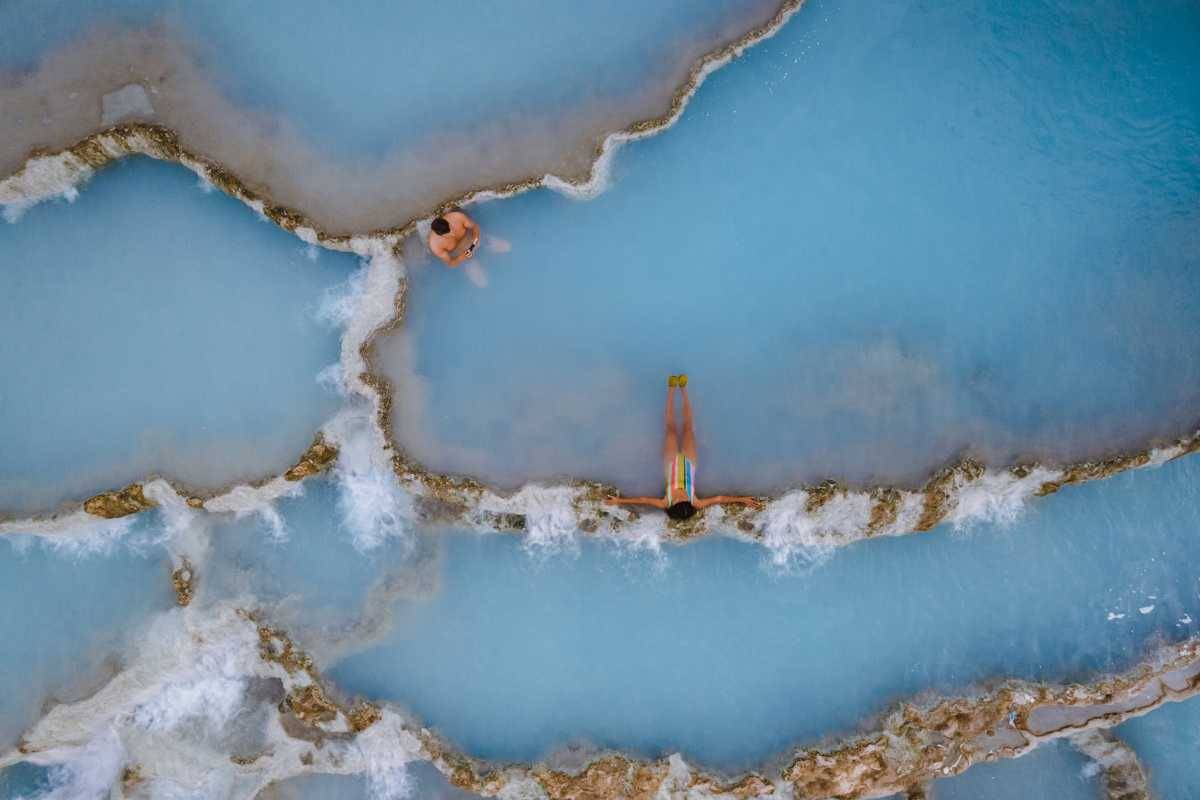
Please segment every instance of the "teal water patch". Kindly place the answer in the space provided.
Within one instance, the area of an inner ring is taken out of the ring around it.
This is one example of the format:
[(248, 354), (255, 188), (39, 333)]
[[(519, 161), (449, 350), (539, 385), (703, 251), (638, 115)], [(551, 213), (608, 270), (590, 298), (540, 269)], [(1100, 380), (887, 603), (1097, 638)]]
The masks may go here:
[(49, 768), (30, 764), (25, 762), (20, 762), (10, 767), (0, 770), (0, 798), (7, 800), (15, 800), (19, 798), (32, 798), (48, 791), (52, 788), (51, 773)]
[(932, 792), (932, 800), (1009, 800), (1016, 797), (1025, 800), (1102, 800), (1099, 772), (1095, 764), (1064, 742), (1058, 741), (1048, 743), (1019, 758), (975, 765), (960, 775), (934, 782)]
[(337, 392), (317, 382), (320, 371), (339, 359), (339, 331), (316, 318), (324, 294), (345, 280), (357, 264), (351, 256), (313, 251), (222, 193), (200, 191), (193, 174), (180, 167), (138, 158), (102, 170), (71, 205), (58, 201), (33, 207), (17, 223), (0, 227), (0, 291), (7, 298), (0, 339), (0, 435), (6, 443), (0, 462), (0, 512), (41, 513), (156, 472), (199, 490), (277, 474), (291, 466), (339, 403)]
[(661, 561), (591, 541), (581, 542), (577, 556), (532, 560), (516, 536), (446, 536), (439, 593), (418, 603), (403, 604), (393, 630), (380, 645), (347, 659), (327, 673), (342, 688), (355, 694), (399, 701), (469, 754), (500, 760), (531, 760), (577, 740), (653, 756), (678, 750), (698, 763), (732, 769), (754, 765), (798, 743), (850, 731), (894, 702), (922, 692), (951, 693), (997, 677), (1074, 681), (1132, 665), (1157, 643), (1192, 636), (1200, 619), (1197, 485), (1200, 463), (1181, 461), (1155, 471), (1129, 474), (1062, 494), (1008, 528), (982, 525), (970, 535), (941, 533), (859, 543), (842, 549), (825, 564), (804, 574), (779, 575), (766, 566), (762, 548), (723, 538), (667, 549)]
[(1148, 715), (1134, 719), (1122, 725), (1116, 730), (1117, 734), (1133, 748), (1148, 773), (1151, 787), (1157, 800), (1187, 800), (1196, 796), (1196, 791), (1200, 784), (1200, 767), (1196, 757), (1200, 749), (1200, 700), (1192, 699), (1179, 703), (1169, 703)]
[(772, 490), (825, 478), (919, 484), (936, 468), (967, 452), (998, 466), (1026, 459), (1075, 460), (1190, 432), (1200, 408), (1200, 352), (1192, 344), (1200, 324), (1200, 48), (1200, 8), (1186, 3), (1059, 2), (842, 4), (813, 0), (778, 34), (708, 80), (676, 128), (618, 152), (611, 189), (584, 204), (544, 191), (472, 208), (486, 236), (470, 281), (415, 253), (407, 324), (378, 345), (380, 367), (398, 390), (392, 419), (402, 447), (433, 470), (467, 473), (502, 486), (572, 476), (614, 482), (630, 495), (661, 492), (662, 397), (668, 373), (690, 372), (698, 425), (701, 491)]
[(151, 614), (174, 607), (175, 599), (170, 582), (170, 565), (161, 547), (151, 543), (158, 526), (157, 514), (145, 514), (118, 537), (93, 540), (89, 543), (52, 545), (41, 539), (21, 536), (0, 536), (0, 639), (6, 644), (0, 651), (0, 753), (12, 748), (23, 732), (43, 714), (45, 704), (78, 699), (78, 695), (93, 691), (121, 666), (128, 645), (140, 634)]

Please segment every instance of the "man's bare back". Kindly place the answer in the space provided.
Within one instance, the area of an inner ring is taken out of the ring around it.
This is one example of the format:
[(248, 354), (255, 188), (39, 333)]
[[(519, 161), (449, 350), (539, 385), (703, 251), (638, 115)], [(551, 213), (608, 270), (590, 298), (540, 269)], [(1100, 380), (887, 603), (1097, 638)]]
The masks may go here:
[[(466, 214), (456, 209), (434, 219), (428, 239), (428, 245), (432, 253), (452, 268), (471, 258), (479, 242), (480, 232), (478, 225)], [(455, 256), (455, 252), (470, 233), (469, 245)]]

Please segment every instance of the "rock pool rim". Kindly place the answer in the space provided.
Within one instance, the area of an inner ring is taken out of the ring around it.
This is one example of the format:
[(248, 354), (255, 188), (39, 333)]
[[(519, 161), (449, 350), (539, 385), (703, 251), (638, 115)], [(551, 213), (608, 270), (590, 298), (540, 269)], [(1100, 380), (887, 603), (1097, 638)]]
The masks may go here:
[[(89, 178), (94, 171), (128, 155), (142, 155), (178, 163), (307, 243), (368, 256), (384, 254), (402, 265), (398, 252), (419, 223), (413, 220), (399, 228), (362, 235), (330, 236), (307, 226), (303, 215), (291, 209), (272, 205), (222, 166), (182, 149), (174, 132), (157, 125), (133, 123), (114, 126), (56, 154), (33, 156), (22, 170), (0, 183), (0, 203), (36, 202), (52, 195), (22, 191), (24, 173), (40, 159), (53, 159), (73, 186)], [(443, 521), (468, 521), (483, 496), (506, 497), (472, 477), (431, 472), (405, 457), (394, 437), (390, 417), (393, 400), (390, 384), (374, 366), (370, 355), (377, 339), (400, 328), (406, 319), (407, 283), (401, 276), (391, 318), (374, 327), (356, 347), (366, 369), (358, 377), (376, 407), (375, 422), (392, 452), (393, 469), (400, 481), (439, 505), (434, 516)], [(804, 492), (804, 512), (814, 514), (832, 500), (858, 491), (871, 497), (871, 516), (858, 537), (926, 531), (944, 521), (956, 503), (956, 490), (988, 474), (986, 466), (966, 458), (937, 471), (918, 492), (924, 497), (919, 515), (903, 530), (894, 530), (905, 495), (915, 494), (906, 488), (885, 486), (856, 488), (832, 479), (794, 491)], [(1047, 468), (1052, 473), (1031, 493), (1040, 496), (1054, 493), (1064, 486), (1095, 480), (1200, 451), (1200, 431), (1194, 431), (1169, 445)], [(593, 533), (608, 525), (615, 533), (625, 524), (640, 518), (636, 512), (614, 515), (602, 500), (617, 489), (598, 482), (575, 479), (564, 484), (576, 492), (572, 502), (582, 532)], [(667, 537), (678, 543), (712, 533), (711, 515), (700, 514), (687, 522), (667, 521)], [(280, 477), (269, 476), (247, 484), (233, 484), (203, 493), (178, 485), (176, 491), (196, 506), (239, 486), (262, 487)], [(477, 192), (452, 202), (467, 204), (488, 191), (490, 197), (508, 197), (546, 184), (552, 175), (531, 183)], [(503, 530), (524, 530), (522, 513), (486, 513), (483, 520)], [(319, 431), (311, 446), (285, 475), (287, 480), (302, 478), (322, 440)], [(738, 532), (762, 539), (750, 520), (757, 515), (739, 510), (728, 515)], [(87, 500), (99, 510), (106, 501), (137, 490), (137, 482), (124, 489), (104, 492)], [(1002, 470), (1016, 480), (1023, 480), (1042, 464), (1018, 464)], [(62, 515), (78, 507), (68, 503), (46, 515), (21, 518), (20, 522), (33, 522)], [(131, 503), (127, 512), (97, 516), (121, 516), (150, 507)], [(613, 133), (606, 142), (649, 134)], [(597, 158), (590, 180), (595, 181), (599, 162), (611, 154), (611, 148)], [(674, 117), (652, 130), (657, 133), (677, 120), (685, 101)], [(0, 510), (0, 522), (17, 521)], [(783, 22), (801, 5), (796, 3), (783, 16)], [(734, 57), (724, 51), (722, 64)], [(323, 468), (333, 461), (332, 455), (321, 463)], [(765, 39), (775, 28), (759, 35)]]
[[(1157, 648), (1135, 667), (1085, 683), (1065, 684), (997, 679), (953, 696), (916, 695), (890, 704), (853, 734), (834, 736), (810, 745), (794, 745), (756, 769), (728, 776), (687, 762), (678, 752), (651, 759), (608, 750), (576, 758), (574, 768), (548, 762), (500, 764), (472, 758), (393, 705), (343, 698), (316, 669), (310, 656), (283, 631), (266, 623), (258, 611), (235, 608), (234, 616), (250, 629), (260, 661), (284, 680), (277, 710), (281, 730), (289, 740), (317, 745), (289, 767), (297, 774), (346, 773), (340, 750), (366, 731), (391, 730), (393, 746), (427, 760), (455, 786), (490, 798), (532, 787), (551, 800), (687, 798), (696, 796), (744, 799), (768, 796), (878, 798), (901, 792), (918, 794), (935, 779), (962, 773), (976, 763), (1021, 756), (1045, 742), (1070, 737), (1082, 749), (1103, 745), (1093, 735), (1164, 705), (1200, 695), (1200, 637)], [(0, 757), (0, 768), (55, 749), (54, 730), (39, 731), (40, 722), (22, 739), (16, 750)], [(1126, 757), (1106, 766), (1116, 779), (1108, 785), (1110, 798), (1136, 785), (1138, 776)], [(244, 770), (271, 754), (262, 752), (232, 762)], [(220, 609), (179, 609), (184, 614), (221, 614)], [(94, 698), (66, 705), (72, 707), (95, 705)]]
[[(366, 257), (386, 254), (401, 265), (400, 248), (426, 217), (362, 234), (319, 231), (302, 211), (275, 204), (221, 164), (185, 149), (177, 132), (160, 125), (130, 121), (95, 132), (74, 145), (55, 152), (33, 151), (20, 169), (0, 182), (0, 203), (21, 206), (39, 202), (87, 180), (97, 170), (121, 158), (136, 154), (178, 163), (306, 243)], [(1020, 482), (1042, 469), (1045, 479), (1028, 492), (1036, 497), (1054, 493), (1064, 486), (1109, 477), (1131, 469), (1162, 462), (1200, 450), (1200, 429), (1169, 444), (1153, 441), (1146, 449), (1056, 466), (1029, 463), (991, 470), (967, 457), (936, 471), (919, 490), (893, 486), (857, 487), (834, 480), (801, 487), (769, 499), (776, 501), (801, 493), (804, 514), (813, 517), (834, 500), (854, 497), (870, 499), (870, 514), (854, 531), (824, 530), (844, 541), (928, 530), (949, 518), (958, 502), (958, 491), (988, 476), (1004, 476)], [(392, 453), (393, 470), (400, 481), (426, 501), (426, 515), (438, 521), (478, 522), (507, 531), (525, 531), (526, 517), (511, 501), (523, 491), (498, 492), (473, 477), (432, 472), (407, 458), (395, 439), (390, 418), (393, 396), (390, 384), (374, 366), (370, 355), (376, 340), (404, 325), (408, 283), (400, 276), (392, 317), (369, 330), (356, 349), (366, 369), (355, 378), (363, 385), (355, 388), (375, 405), (375, 421)], [(437, 206), (432, 215), (453, 206), (509, 197), (543, 186), (587, 198), (604, 190), (608, 165), (622, 143), (659, 134), (676, 124), (707, 75), (734, 60), (751, 47), (773, 36), (803, 5), (805, 0), (784, 0), (769, 21), (698, 58), (674, 93), (668, 110), (660, 116), (638, 121), (603, 138), (586, 173), (564, 178), (553, 175), (468, 191)], [(622, 527), (641, 518), (637, 512), (613, 513), (601, 501), (616, 488), (588, 480), (570, 480), (556, 486), (572, 491), (571, 505), (580, 531), (590, 534), (606, 529), (616, 536)], [(701, 514), (687, 521), (666, 520), (665, 538), (679, 544), (714, 532), (713, 514)], [(763, 540), (763, 532), (751, 522), (759, 516), (738, 510), (719, 514), (720, 521), (755, 540)], [(270, 476), (245, 484), (233, 484), (205, 493), (174, 487), (195, 506), (240, 486), (263, 487), (281, 478)], [(137, 483), (87, 499), (97, 509), (138, 489)], [(78, 509), (69, 502), (50, 514), (20, 519), (33, 523)], [(38, 185), (37, 167), (51, 171), (52, 185)], [(307, 452), (286, 475), (290, 481), (311, 453)], [(920, 511), (902, 515), (902, 507), (911, 506), (919, 494)], [(0, 523), (13, 520), (0, 509)], [(144, 510), (131, 503), (129, 513)]]

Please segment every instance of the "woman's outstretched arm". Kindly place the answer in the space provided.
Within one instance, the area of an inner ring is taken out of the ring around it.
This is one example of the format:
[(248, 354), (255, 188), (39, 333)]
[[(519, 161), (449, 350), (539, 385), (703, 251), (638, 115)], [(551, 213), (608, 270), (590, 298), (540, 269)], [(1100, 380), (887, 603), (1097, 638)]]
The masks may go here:
[(664, 509), (668, 506), (664, 498), (658, 497), (630, 497), (610, 496), (604, 501), (610, 505), (645, 505)]
[(735, 504), (741, 505), (757, 509), (761, 509), (763, 505), (757, 498), (750, 496), (735, 496), (720, 495), (708, 498), (697, 498), (694, 503), (696, 508), (701, 509), (712, 505)]

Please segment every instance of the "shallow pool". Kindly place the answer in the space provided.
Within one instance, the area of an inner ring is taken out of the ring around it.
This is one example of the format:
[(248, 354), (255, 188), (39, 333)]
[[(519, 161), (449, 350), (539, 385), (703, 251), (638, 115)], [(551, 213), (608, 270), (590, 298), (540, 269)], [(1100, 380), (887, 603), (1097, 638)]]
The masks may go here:
[[(460, 14), (429, 2), (363, 2), (352, 7), (309, 5), (301, 12), (284, 0), (246, 4), (136, 0), (41, 3), (20, 1), (0, 8), (0, 72), (16, 71), (6, 104), (11, 110), (1, 125), (0, 171), (8, 172), (34, 145), (67, 145), (102, 125), (133, 119), (164, 123), (180, 132), (186, 144), (220, 161), (282, 202), (306, 210), (325, 228), (365, 230), (399, 224), (468, 189), (557, 173), (583, 173), (604, 132), (667, 112), (674, 90), (700, 56), (771, 18), (779, 0), (664, 0), (648, 6), (629, 0), (599, 4), (544, 3), (539, 0), (477, 3)], [(133, 81), (143, 88), (126, 95), (113, 94)]]
[(158, 473), (197, 490), (278, 474), (293, 464), (340, 402), (336, 391), (317, 382), (320, 371), (338, 360), (340, 331), (317, 317), (323, 298), (346, 280), (358, 264), (352, 256), (314, 251), (221, 193), (202, 190), (191, 171), (139, 157), (104, 170), (71, 203), (56, 201), (31, 208), (17, 222), (0, 227), (0, 286), (7, 308), (0, 326), (0, 369), (6, 377), (0, 395), (0, 434), (6, 443), (0, 461), (0, 513), (37, 513)]
[(936, 800), (1008, 800), (1019, 797), (1025, 800), (1101, 800), (1102, 795), (1099, 774), (1093, 763), (1064, 741), (1046, 743), (1028, 754), (1019, 758), (976, 765), (960, 775), (934, 782), (931, 795)]
[(1157, 471), (1127, 475), (1056, 497), (1010, 528), (983, 526), (964, 536), (946, 532), (861, 543), (843, 549), (827, 563), (801, 575), (773, 573), (761, 547), (721, 538), (666, 550), (661, 559), (585, 540), (576, 554), (542, 560), (527, 553), (516, 536), (447, 535), (436, 595), (400, 605), (394, 629), (377, 647), (350, 657), (329, 672), (350, 693), (399, 701), (468, 752), (485, 758), (529, 760), (574, 740), (655, 755), (677, 749), (700, 763), (731, 768), (757, 763), (795, 743), (850, 730), (892, 702), (922, 691), (951, 692), (997, 676), (1071, 681), (1130, 664), (1158, 640), (1177, 641), (1193, 634), (1200, 615), (1196, 492), (1197, 464), (1183, 460)]
[(1200, 405), (1200, 357), (1192, 342), (1200, 325), (1200, 163), (1199, 10), (1185, 3), (895, 3), (880, 7), (813, 0), (775, 37), (710, 78), (676, 128), (618, 152), (612, 189), (583, 204), (546, 191), (472, 208), (489, 235), (468, 276), (414, 254), (407, 323), (377, 346), (379, 367), (396, 388), (393, 422), (401, 447), (434, 470), (467, 473), (503, 487), (569, 475), (613, 482), (632, 495), (661, 491), (662, 400), (668, 373), (690, 372), (697, 415), (701, 492), (766, 491), (820, 478), (921, 484), (932, 470), (967, 452), (997, 466), (1025, 459), (1058, 461), (1092, 457), (1191, 431)]
[(5, 644), (0, 650), (0, 756), (16, 745), (17, 738), (54, 703), (75, 700), (94, 691), (120, 669), (128, 649), (152, 614), (170, 609), (176, 601), (169, 582), (170, 565), (161, 547), (153, 543), (156, 516), (148, 514), (134, 524), (114, 528), (112, 535), (93, 538), (90, 548), (63, 544), (56, 547), (40, 539), (17, 536), (0, 536), (0, 638)]
[(1151, 786), (1158, 800), (1185, 800), (1194, 796), (1200, 783), (1200, 769), (1195, 758), (1200, 748), (1200, 700), (1193, 699), (1179, 703), (1168, 704), (1146, 716), (1129, 721), (1118, 728), (1117, 732), (1135, 751), (1148, 772)]

